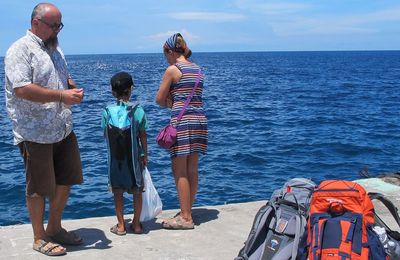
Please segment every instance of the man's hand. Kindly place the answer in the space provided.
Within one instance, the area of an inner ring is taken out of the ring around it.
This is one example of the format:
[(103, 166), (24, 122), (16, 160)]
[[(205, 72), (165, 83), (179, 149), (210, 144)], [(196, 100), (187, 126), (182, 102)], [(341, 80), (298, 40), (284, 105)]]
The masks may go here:
[(62, 90), (61, 95), (62, 97), (60, 98), (61, 102), (62, 102), (67, 105), (73, 105), (81, 103), (81, 100), (82, 102), (84, 96), (84, 92), (82, 88), (79, 89), (75, 88), (74, 89)]

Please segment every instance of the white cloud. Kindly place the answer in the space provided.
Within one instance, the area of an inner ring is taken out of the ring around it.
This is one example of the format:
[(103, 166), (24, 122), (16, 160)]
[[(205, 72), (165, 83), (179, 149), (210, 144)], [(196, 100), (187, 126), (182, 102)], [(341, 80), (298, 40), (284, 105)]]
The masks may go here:
[(256, 10), (265, 14), (270, 15), (278, 15), (291, 14), (298, 13), (307, 9), (311, 6), (303, 4), (285, 3), (271, 3), (269, 4), (259, 4), (255, 6), (254, 6)]
[(278, 35), (284, 36), (319, 35), (345, 34), (359, 33), (357, 34), (374, 33), (378, 31), (373, 28), (366, 28), (362, 26), (351, 25), (344, 23), (337, 23), (335, 24), (330, 21), (314, 20), (298, 20), (293, 22), (285, 23), (271, 23), (274, 32)]
[(268, 1), (264, 0), (236, 0), (235, 5), (238, 9), (256, 14), (263, 14), (264, 21), (271, 26), (273, 31), (278, 35), (285, 36), (341, 34), (353, 34), (351, 33), (366, 34), (375, 33), (380, 31), (387, 26), (396, 21), (400, 21), (400, 6), (395, 6), (388, 8), (377, 10), (373, 10), (368, 12), (354, 11), (352, 15), (345, 15), (343, 13), (331, 13), (321, 12), (321, 6), (309, 3), (301, 3), (288, 0), (283, 2), (271, 0)]
[(367, 34), (379, 32), (383, 28), (382, 25), (378, 26), (374, 23), (388, 23), (400, 20), (400, 7), (386, 9), (362, 14), (352, 15), (319, 15), (312, 17), (307, 17), (303, 15), (276, 17), (278, 18), (270, 17), (266, 17), (267, 21), (272, 27), (274, 32), (283, 36), (295, 35), (342, 34), (349, 34), (356, 33)]
[(185, 40), (189, 40), (191, 41), (199, 39), (199, 37), (185, 29), (182, 29), (178, 30), (170, 30), (165, 32), (161, 32), (156, 34), (145, 36), (146, 39), (157, 42), (162, 42), (167, 40), (167, 38), (174, 34), (178, 32), (181, 33)]
[(257, 13), (261, 13), (269, 15), (279, 15), (279, 16), (287, 14), (293, 14), (301, 12), (305, 10), (310, 9), (310, 4), (285, 2), (265, 3), (265, 1), (253, 0), (236, 0), (236, 6), (240, 9), (245, 9), (245, 10)]
[(400, 19), (400, 6), (388, 9), (380, 10), (362, 15), (353, 16), (349, 17), (345, 17), (345, 20), (349, 22), (359, 24), (363, 23), (378, 22), (399, 21)]
[(245, 19), (245, 16), (241, 14), (228, 13), (218, 12), (180, 12), (176, 13), (172, 13), (168, 16), (174, 19), (181, 20), (213, 21), (220, 22), (239, 21)]

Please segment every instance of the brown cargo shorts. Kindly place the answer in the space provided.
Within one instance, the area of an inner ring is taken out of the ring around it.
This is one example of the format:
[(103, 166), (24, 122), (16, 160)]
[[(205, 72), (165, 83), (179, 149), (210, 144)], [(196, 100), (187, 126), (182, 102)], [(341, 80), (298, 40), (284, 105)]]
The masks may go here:
[(59, 142), (51, 144), (42, 144), (28, 141), (24, 141), (18, 144), (22, 156), (24, 160), (26, 179), (26, 197), (35, 196), (52, 197), (54, 196), (57, 185), (61, 185), (70, 186), (76, 184), (80, 184), (83, 182), (82, 167), (77, 139), (75, 134), (72, 131), (67, 137)]

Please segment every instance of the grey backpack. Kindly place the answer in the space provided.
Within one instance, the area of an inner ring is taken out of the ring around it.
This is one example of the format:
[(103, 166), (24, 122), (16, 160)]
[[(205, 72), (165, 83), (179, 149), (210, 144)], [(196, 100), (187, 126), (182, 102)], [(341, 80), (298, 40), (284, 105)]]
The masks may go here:
[(262, 206), (256, 214), (253, 224), (247, 239), (235, 260), (275, 260), (296, 259), (297, 251), (300, 238), (304, 232), (306, 227), (310, 197), (316, 185), (311, 179), (299, 178), (293, 178), (285, 183), (282, 188), (275, 190), (267, 204)]

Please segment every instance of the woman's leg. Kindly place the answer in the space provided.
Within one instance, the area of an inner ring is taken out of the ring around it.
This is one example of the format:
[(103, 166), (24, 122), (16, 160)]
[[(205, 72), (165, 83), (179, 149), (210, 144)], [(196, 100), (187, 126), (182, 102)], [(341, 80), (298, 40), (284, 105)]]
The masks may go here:
[(190, 190), (190, 204), (192, 208), (193, 206), (198, 189), (198, 166), (199, 154), (197, 153), (193, 153), (188, 157), (187, 164), (187, 174), (189, 182)]
[(118, 224), (117, 228), (119, 229), (117, 230), (122, 232), (125, 231), (124, 223), (123, 206), (123, 192), (119, 191), (114, 191), (113, 195), (114, 197), (114, 202), (116, 213)]
[(187, 162), (188, 156), (182, 156), (178, 157), (172, 157), (172, 169), (174, 176), (177, 191), (179, 199), (180, 205), (180, 210), (181, 210), (180, 214), (185, 221), (192, 222), (191, 211), (191, 194), (189, 181), (187, 171)]
[(133, 199), (134, 199), (133, 203), (134, 211), (134, 215), (133, 220), (131, 226), (132, 228), (135, 233), (141, 233), (142, 231), (142, 229), (140, 221), (140, 217), (142, 209), (142, 193), (140, 192), (135, 191), (133, 195)]

